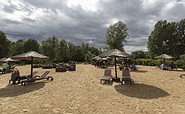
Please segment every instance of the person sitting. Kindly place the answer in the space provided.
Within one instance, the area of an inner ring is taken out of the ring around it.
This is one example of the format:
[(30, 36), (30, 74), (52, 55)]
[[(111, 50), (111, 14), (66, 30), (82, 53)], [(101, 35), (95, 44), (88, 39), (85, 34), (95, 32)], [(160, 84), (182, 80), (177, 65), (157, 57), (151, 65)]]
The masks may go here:
[(137, 70), (137, 69), (136, 65), (132, 63), (130, 66), (130, 69), (133, 70)]
[(3, 68), (2, 73), (3, 74), (5, 74), (7, 71), (9, 67), (9, 66), (5, 61), (2, 65)]
[(13, 83), (13, 85), (15, 85), (17, 80), (18, 82), (19, 84), (22, 79), (26, 79), (28, 77), (24, 76), (20, 76), (20, 74), (19, 70), (15, 69), (14, 69), (12, 74), (11, 75), (11, 80)]
[(171, 67), (169, 65), (161, 64), (160, 67), (160, 69), (165, 70), (171, 70)]

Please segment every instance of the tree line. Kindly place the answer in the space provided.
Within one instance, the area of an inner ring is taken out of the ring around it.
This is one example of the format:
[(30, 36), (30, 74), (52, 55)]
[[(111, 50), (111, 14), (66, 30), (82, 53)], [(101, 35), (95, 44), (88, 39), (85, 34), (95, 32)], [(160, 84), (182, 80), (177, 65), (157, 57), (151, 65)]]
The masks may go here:
[(1, 30), (0, 35), (0, 58), (6, 57), (10, 57), (15, 55), (24, 53), (30, 51), (36, 51), (49, 57), (49, 61), (58, 62), (66, 62), (70, 61), (85, 62), (85, 61), (89, 62), (91, 58), (101, 53), (100, 49), (92, 47), (90, 47), (88, 43), (83, 43), (80, 45), (74, 45), (73, 43), (65, 41), (64, 39), (60, 40), (56, 37), (54, 36), (50, 37), (45, 40), (41, 41), (41, 43), (40, 43), (36, 40), (31, 38), (26, 40), (18, 40), (14, 42), (9, 40), (8, 39), (4, 32), (3, 33)]

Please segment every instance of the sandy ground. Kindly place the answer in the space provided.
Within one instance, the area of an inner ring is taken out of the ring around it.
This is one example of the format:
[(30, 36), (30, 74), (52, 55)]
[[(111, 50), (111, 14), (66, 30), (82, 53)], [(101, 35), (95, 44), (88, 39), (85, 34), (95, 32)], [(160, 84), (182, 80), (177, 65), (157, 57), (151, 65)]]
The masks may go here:
[[(103, 75), (104, 69), (95, 68), (94, 66), (90, 65), (83, 65), (79, 64), (81, 65), (77, 65), (77, 70), (75, 71), (62, 72), (56, 73), (54, 69), (48, 69), (52, 72), (49, 75), (53, 76), (54, 80), (52, 81), (40, 81), (35, 83), (31, 83), (25, 86), (17, 85), (8, 85), (8, 81), (10, 78), (10, 74), (0, 75), (0, 114), (56, 114), (104, 114), (161, 114), (185, 114), (185, 77), (180, 79), (179, 75), (185, 72), (181, 71), (165, 71), (158, 69), (154, 67), (143, 66), (139, 66), (139, 71), (135, 72), (131, 72), (131, 76), (135, 82), (134, 86), (122, 85), (119, 83), (114, 83), (111, 85), (106, 84), (104, 85), (100, 84), (100, 79)], [(17, 67), (20, 71), (22, 75), (29, 74), (30, 70), (30, 66), (29, 65), (25, 66), (21, 66)], [(42, 74), (45, 70), (39, 68), (35, 68), (34, 71), (39, 71), (38, 74)], [(118, 70), (118, 76), (121, 77), (121, 71)], [(112, 73), (114, 76), (114, 70), (112, 67)]]

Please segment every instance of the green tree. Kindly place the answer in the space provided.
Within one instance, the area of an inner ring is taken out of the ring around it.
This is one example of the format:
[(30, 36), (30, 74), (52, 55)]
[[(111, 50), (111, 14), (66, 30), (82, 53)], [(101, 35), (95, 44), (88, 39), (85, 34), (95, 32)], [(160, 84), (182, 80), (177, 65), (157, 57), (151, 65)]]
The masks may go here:
[(124, 22), (119, 21), (118, 22), (113, 25), (112, 25), (107, 29), (106, 34), (106, 39), (105, 43), (108, 45), (108, 49), (116, 49), (123, 50), (124, 52), (123, 45), (124, 47), (123, 42), (124, 40), (125, 42), (125, 39), (128, 35), (127, 31), (127, 27), (126, 24), (122, 23)]
[(7, 57), (12, 53), (10, 51), (11, 47), (11, 41), (8, 40), (7, 37), (4, 32), (0, 31), (0, 58)]
[(89, 50), (92, 54), (96, 56), (100, 54), (102, 52), (100, 50), (94, 47), (90, 47)]
[(23, 49), (24, 50), (23, 46), (24, 48), (25, 41), (21, 40), (17, 40), (17, 41), (12, 43), (12, 48), (11, 49), (12, 55), (16, 55), (19, 54), (24, 53)]
[(173, 50), (174, 48), (173, 53), (173, 54), (176, 58), (183, 54), (185, 54), (185, 19), (181, 20), (178, 24), (177, 22), (177, 26), (174, 34), (175, 38), (173, 42), (171, 42), (173, 45)]
[(141, 51), (136, 51), (132, 52), (132, 54), (134, 57), (134, 59), (143, 58), (141, 59), (146, 58), (145, 52), (140, 50)]
[(75, 49), (73, 54), (72, 59), (73, 60), (80, 62), (84, 62), (85, 60), (85, 54), (82, 49), (81, 46), (75, 46)]
[(148, 47), (147, 45), (150, 54), (153, 56), (155, 56), (164, 53), (171, 55), (176, 58), (179, 58), (179, 55), (184, 53), (185, 47), (185, 37), (184, 39), (185, 23), (183, 19), (180, 23), (172, 22), (168, 22), (165, 20), (163, 21), (158, 21), (156, 24), (154, 29), (151, 33), (148, 40)]
[(88, 52), (85, 56), (85, 61), (89, 63), (91, 62), (91, 58), (95, 57), (95, 55), (93, 55), (89, 50)]
[(38, 40), (32, 39), (27, 39), (29, 40), (25, 41), (23, 48), (23, 51), (26, 52), (30, 51), (34, 51), (38, 52), (39, 50), (39, 48), (40, 44), (36, 41)]
[[(73, 44), (74, 43), (68, 42), (67, 46), (68, 44), (68, 52), (69, 56), (68, 57), (70, 58), (67, 58), (71, 61), (75, 61), (78, 60), (78, 56), (76, 59), (75, 53), (77, 53), (77, 49), (76, 48), (78, 47)], [(80, 57), (80, 54), (79, 55)]]
[(65, 40), (61, 40), (59, 46), (59, 51), (58, 49), (59, 55), (59, 61), (61, 61), (65, 62), (69, 61), (69, 56), (68, 45), (66, 41)]
[(48, 39), (41, 42), (41, 52), (46, 55), (49, 56), (49, 60), (52, 61), (58, 61), (59, 57), (59, 51), (58, 53), (59, 45), (59, 40), (54, 36), (50, 37)]

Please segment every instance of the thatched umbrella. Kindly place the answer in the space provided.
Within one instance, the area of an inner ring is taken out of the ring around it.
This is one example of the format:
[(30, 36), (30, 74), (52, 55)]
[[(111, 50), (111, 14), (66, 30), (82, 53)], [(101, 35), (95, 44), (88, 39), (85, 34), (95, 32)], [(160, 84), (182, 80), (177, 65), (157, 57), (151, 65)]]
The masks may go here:
[(98, 56), (96, 56), (91, 59), (92, 60), (100, 60), (102, 58)]
[(18, 61), (11, 58), (3, 58), (1, 59), (0, 60), (0, 61), (5, 62)]
[(164, 63), (165, 63), (165, 59), (170, 59), (174, 57), (171, 56), (166, 54), (162, 54), (153, 58), (159, 58), (164, 59)]
[(0, 61), (4, 62), (8, 62), (10, 68), (11, 68), (10, 63), (11, 62), (17, 61), (19, 60), (15, 60), (9, 57), (10, 58), (4, 58), (0, 59)]
[(33, 51), (29, 51), (29, 52), (14, 56), (13, 57), (14, 59), (25, 60), (31, 60), (31, 76), (32, 78), (33, 70), (33, 60), (43, 60), (48, 59), (50, 58), (46, 56), (38, 53), (38, 52)]
[(114, 49), (110, 50), (99, 55), (101, 57), (114, 57), (115, 62), (114, 67), (115, 65), (115, 78), (117, 78), (117, 74), (116, 61), (116, 57), (128, 57), (131, 55), (129, 54), (124, 52), (117, 49)]

